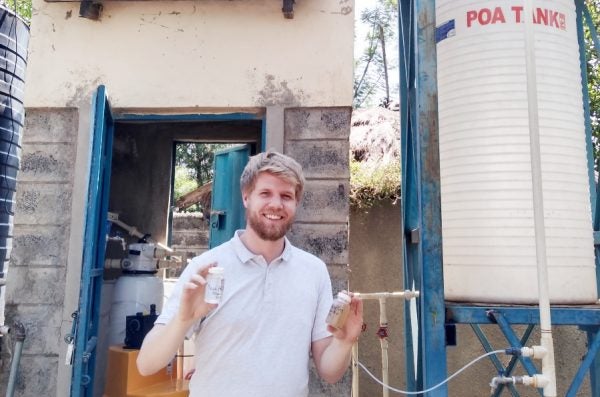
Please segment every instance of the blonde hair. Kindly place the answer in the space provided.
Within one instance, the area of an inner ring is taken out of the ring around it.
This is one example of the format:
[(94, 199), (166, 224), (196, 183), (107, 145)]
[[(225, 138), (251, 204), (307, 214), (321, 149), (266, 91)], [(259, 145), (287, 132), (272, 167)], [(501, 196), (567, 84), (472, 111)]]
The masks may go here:
[(241, 175), (240, 182), (241, 192), (248, 192), (253, 191), (257, 177), (261, 173), (266, 172), (284, 179), (294, 185), (295, 189), (296, 200), (300, 201), (303, 192), (305, 181), (301, 165), (297, 161), (290, 157), (272, 150), (266, 152), (260, 153), (254, 156), (250, 157), (249, 161)]

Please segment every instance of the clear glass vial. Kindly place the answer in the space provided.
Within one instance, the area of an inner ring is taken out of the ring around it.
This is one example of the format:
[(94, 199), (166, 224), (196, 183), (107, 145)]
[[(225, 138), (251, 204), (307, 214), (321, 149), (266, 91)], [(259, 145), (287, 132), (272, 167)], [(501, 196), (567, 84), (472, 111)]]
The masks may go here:
[(206, 281), (207, 281), (205, 289), (205, 302), (213, 304), (217, 304), (221, 301), (223, 293), (224, 287), (224, 268), (220, 267), (211, 267), (209, 271)]
[(338, 329), (343, 327), (349, 314), (351, 298), (347, 293), (343, 292), (339, 292), (331, 307), (325, 322), (333, 327)]

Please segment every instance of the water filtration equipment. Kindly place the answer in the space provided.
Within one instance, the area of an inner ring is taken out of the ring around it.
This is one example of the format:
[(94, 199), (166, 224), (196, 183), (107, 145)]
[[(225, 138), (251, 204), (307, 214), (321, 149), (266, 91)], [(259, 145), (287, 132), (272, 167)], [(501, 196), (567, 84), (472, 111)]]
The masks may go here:
[(128, 257), (122, 260), (123, 274), (119, 277), (114, 286), (113, 299), (110, 315), (109, 345), (124, 345), (126, 335), (126, 316), (133, 316), (140, 312), (145, 313), (151, 313), (151, 305), (155, 305), (156, 311), (160, 313), (162, 309), (164, 290), (162, 279), (156, 276), (161, 249), (157, 255), (157, 249), (154, 243), (141, 242), (129, 245)]
[(524, 18), (532, 18), (535, 28), (535, 50), (545, 233), (551, 302), (573, 304), (595, 303), (597, 298), (584, 119), (574, 0), (548, 0), (534, 2), (533, 15), (524, 15), (523, 2), (507, 1), (438, 0), (436, 4), (439, 107), (440, 160), (445, 296), (447, 300), (502, 303), (537, 303), (536, 260), (525, 53)]

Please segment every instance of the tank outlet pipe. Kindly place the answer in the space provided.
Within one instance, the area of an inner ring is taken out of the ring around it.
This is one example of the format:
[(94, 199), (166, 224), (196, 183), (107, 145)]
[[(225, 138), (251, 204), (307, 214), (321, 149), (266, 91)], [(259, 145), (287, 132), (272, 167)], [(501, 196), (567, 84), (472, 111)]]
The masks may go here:
[(498, 376), (494, 377), (490, 383), (491, 391), (490, 395), (494, 393), (499, 385), (505, 385), (509, 384), (531, 386), (535, 388), (545, 388), (549, 383), (549, 379), (543, 375), (536, 374), (532, 376), (514, 376), (510, 377), (502, 376)]
[(26, 337), (26, 332), (25, 327), (21, 322), (16, 322), (13, 328), (13, 337), (15, 340), (15, 345), (13, 354), (11, 362), (11, 366), (10, 371), (6, 392), (6, 397), (13, 397), (15, 389), (18, 372), (18, 369), (22, 352), (23, 344)]
[(420, 294), (419, 291), (405, 290), (406, 291), (388, 292), (362, 293), (358, 292), (354, 292), (353, 295), (358, 298), (365, 300), (366, 299), (373, 299), (378, 300), (382, 298), (403, 298), (408, 301), (415, 298), (418, 298)]
[[(386, 303), (389, 298), (402, 298), (407, 301), (419, 297), (419, 291), (404, 290), (406, 291), (386, 292), (380, 292), (368, 293), (354, 292), (353, 296), (365, 300), (379, 300), (379, 327), (377, 333), (380, 340), (382, 371), (382, 381), (384, 385), (389, 385), (389, 353), (387, 308)], [(353, 347), (353, 373), (352, 396), (359, 396), (358, 369), (358, 347), (356, 343)], [(389, 388), (384, 386), (383, 389), (383, 397), (389, 397)]]
[(525, 30), (525, 49), (527, 84), (528, 110), (532, 180), (534, 222), (539, 302), (541, 337), (541, 345), (548, 351), (542, 360), (542, 374), (547, 378), (548, 382), (543, 388), (544, 397), (557, 397), (553, 342), (551, 330), (551, 318), (548, 280), (543, 198), (540, 141), (537, 87), (534, 28), (533, 19), (533, 0), (524, 0)]

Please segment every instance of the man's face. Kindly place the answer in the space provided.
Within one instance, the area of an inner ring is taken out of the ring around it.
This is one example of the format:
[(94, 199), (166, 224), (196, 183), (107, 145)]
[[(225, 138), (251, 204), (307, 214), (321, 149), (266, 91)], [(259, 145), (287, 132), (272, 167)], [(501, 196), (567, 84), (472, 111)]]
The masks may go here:
[(247, 226), (256, 232), (259, 237), (265, 240), (276, 241), (283, 238), (292, 225), (297, 207), (297, 203), (294, 185), (286, 180), (269, 173), (263, 172), (258, 175), (253, 191), (243, 192), (243, 200), (246, 211)]

